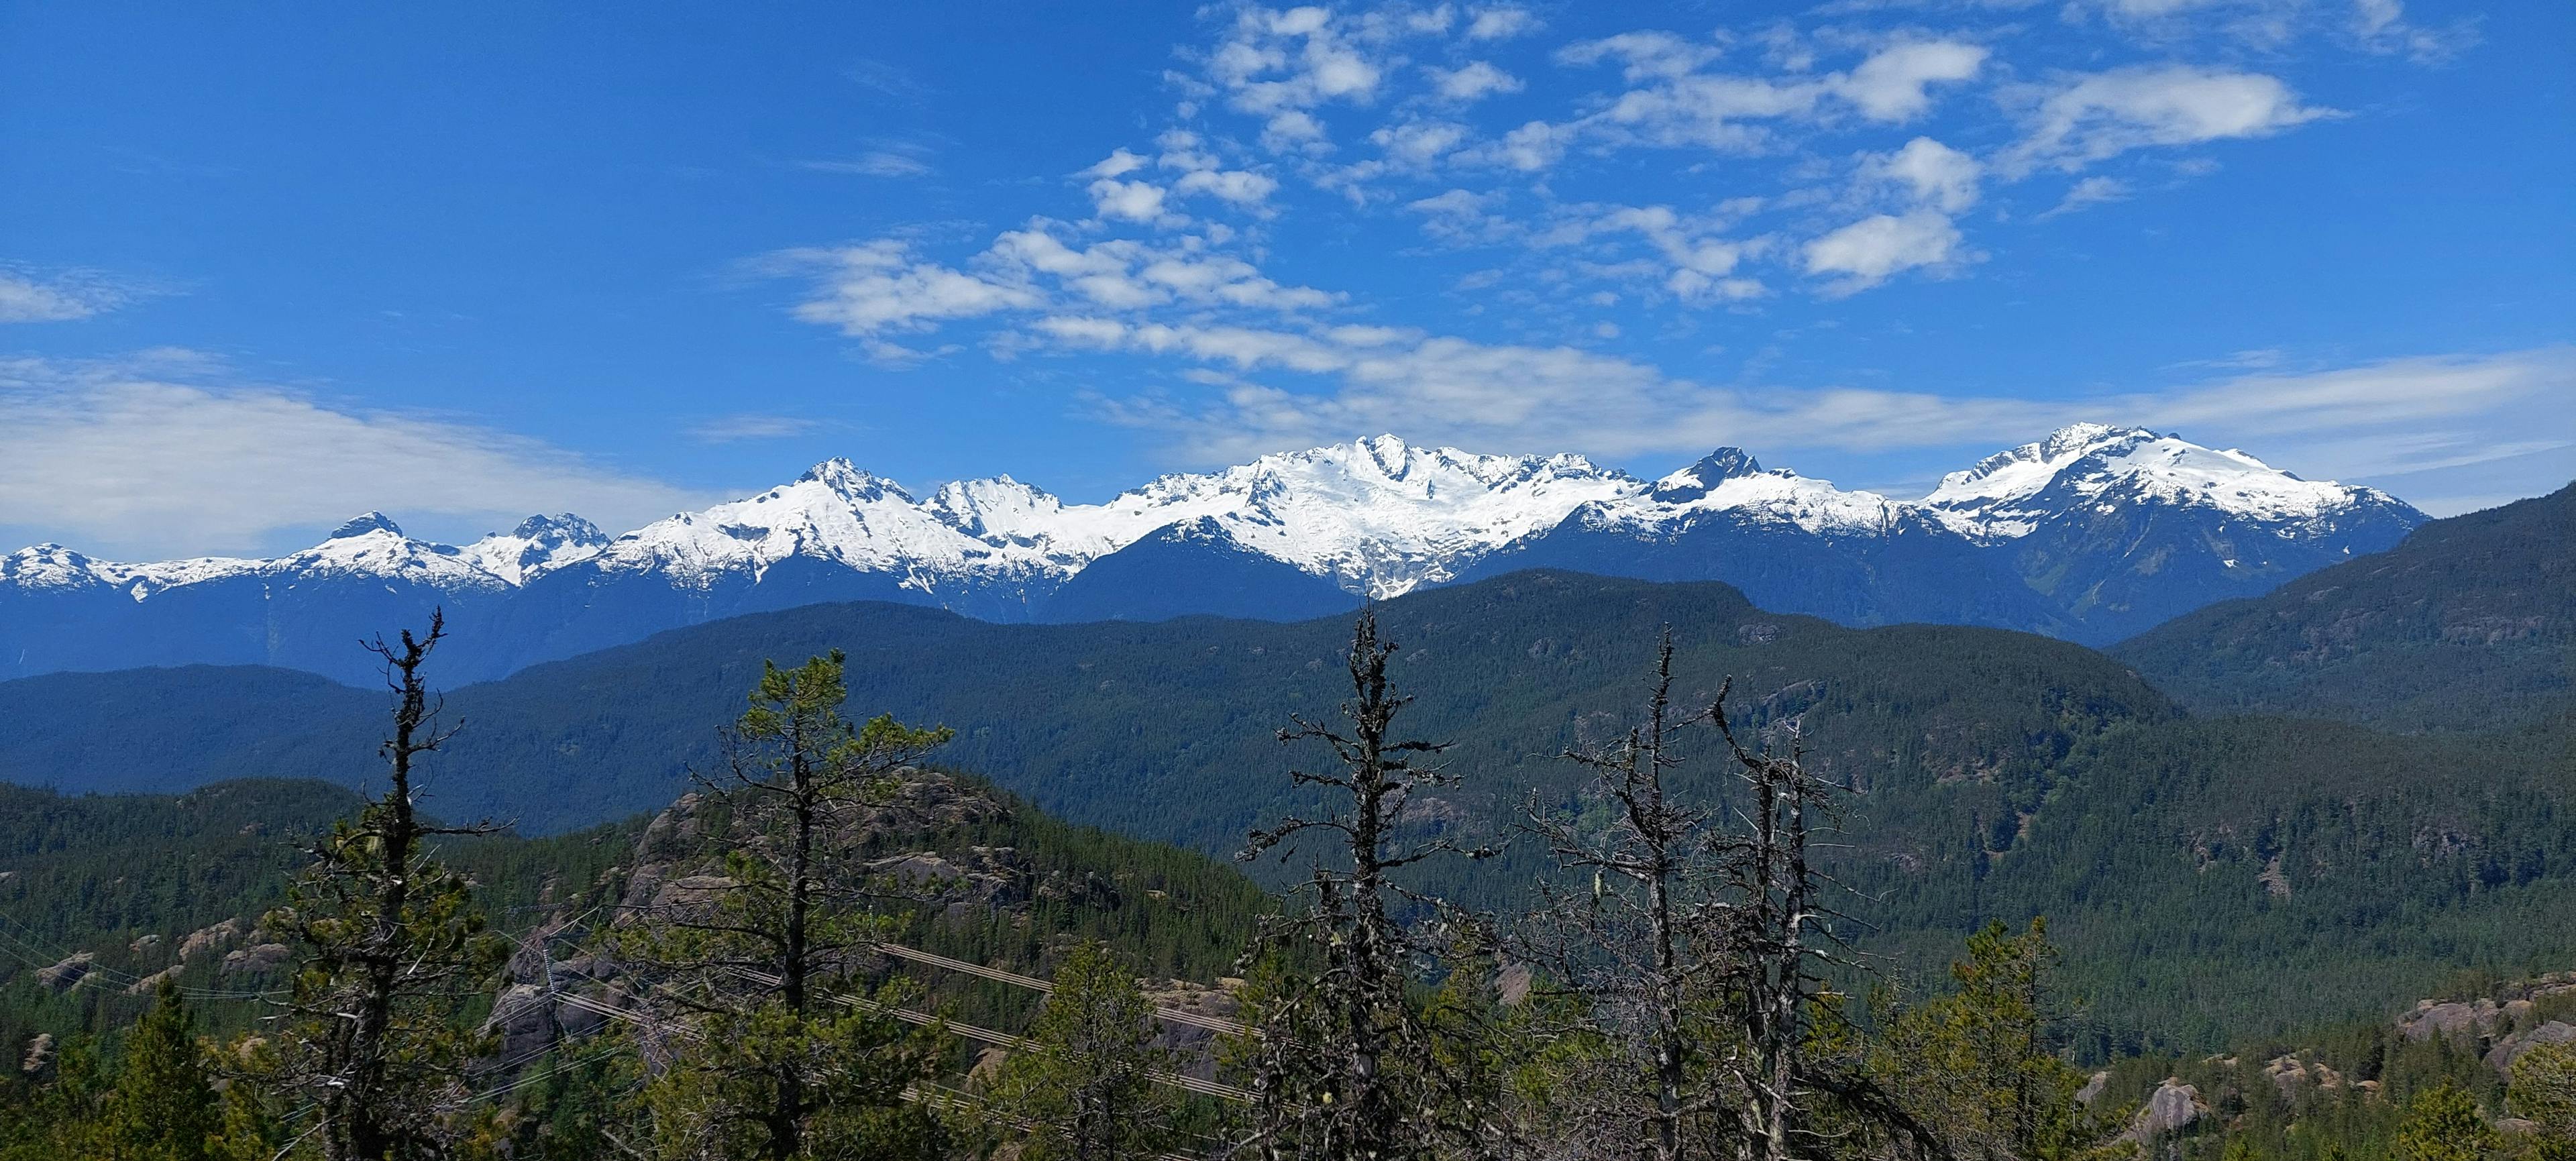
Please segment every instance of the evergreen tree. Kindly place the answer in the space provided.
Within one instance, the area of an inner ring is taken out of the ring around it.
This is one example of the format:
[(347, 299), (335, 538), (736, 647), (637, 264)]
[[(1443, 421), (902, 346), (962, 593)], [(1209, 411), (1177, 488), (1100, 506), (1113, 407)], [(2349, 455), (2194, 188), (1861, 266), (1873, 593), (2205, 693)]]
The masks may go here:
[(925, 1105), (904, 1100), (913, 1083), (930, 1076), (942, 1047), (936, 1029), (910, 1027), (891, 1013), (917, 995), (897, 980), (872, 990), (855, 974), (889, 923), (866, 908), (889, 890), (857, 865), (870, 812), (895, 800), (918, 759), (950, 737), (949, 730), (909, 728), (884, 715), (857, 726), (842, 716), (844, 656), (837, 651), (790, 670), (767, 664), (746, 711), (725, 734), (729, 770), (724, 780), (701, 779), (715, 800), (705, 840), (721, 850), (723, 875), (700, 878), (635, 917), (616, 945), (654, 985), (650, 1006), (683, 1034), (654, 1050), (658, 1075), (645, 1094), (657, 1148), (671, 1158), (932, 1157), (942, 1145), (942, 1129)]
[(157, 985), (154, 1002), (127, 1038), (125, 1055), (110, 1102), (104, 1134), (105, 1156), (113, 1161), (204, 1161), (220, 1126), (217, 1096), (205, 1069), (204, 1052), (195, 1036), (195, 1019), (173, 980), (165, 976)]
[(2512, 1065), (2507, 1105), (2519, 1116), (2532, 1122), (2539, 1142), (2535, 1155), (2538, 1161), (2576, 1161), (2576, 1042), (2535, 1044), (2523, 1049)]
[(104, 1150), (103, 1115), (112, 1093), (112, 1082), (101, 1067), (94, 1045), (85, 1037), (67, 1041), (37, 1070), (51, 1075), (0, 1116), (0, 1161), (55, 1161), (102, 1156)]
[(2485, 1161), (2498, 1144), (2497, 1137), (2469, 1092), (2447, 1081), (2418, 1094), (2411, 1102), (2398, 1130), (2396, 1157), (2400, 1161)]
[(2058, 952), (2047, 940), (2045, 920), (2037, 918), (2018, 936), (1998, 920), (1968, 939), (1968, 957), (1951, 966), (1957, 991), (1897, 1014), (1880, 1053), (1881, 1065), (1888, 1082), (1959, 1161), (2052, 1161), (2077, 1155), (2112, 1134), (2117, 1126), (2093, 1115), (2073, 1098), (2086, 1078), (2056, 1052), (2051, 1027), (2061, 1018), (2048, 991)]
[(468, 1069), (486, 1049), (486, 1039), (455, 1020), (460, 1004), (489, 985), (506, 956), (505, 940), (489, 932), (464, 878), (435, 859), (429, 843), (438, 836), (491, 833), (492, 827), (449, 828), (433, 825), (417, 814), (417, 763), (453, 736), (421, 676), (424, 663), (445, 637), (443, 616), (434, 611), (426, 634), (403, 630), (397, 643), (372, 642), (396, 696), (392, 735), (383, 745), (390, 785), (353, 820), (342, 820), (312, 848), (312, 863), (262, 925), (296, 944), (295, 969), (270, 1051), (255, 1054), (268, 1071), (254, 1078), (295, 1099), (299, 1136), (310, 1133), (327, 1161), (410, 1161), (447, 1155), (455, 1139)]
[(1154, 1073), (1177, 1067), (1177, 1056), (1154, 1045), (1158, 1030), (1152, 1005), (1114, 952), (1096, 941), (1078, 944), (1053, 976), (1053, 988), (1029, 1033), (1031, 1044), (1013, 1052), (993, 1084), (992, 1107), (1011, 1128), (1027, 1133), (1027, 1144), (1020, 1155), (1032, 1161), (1109, 1161), (1161, 1152), (1171, 1146), (1173, 1104), (1167, 1089), (1155, 1082)]

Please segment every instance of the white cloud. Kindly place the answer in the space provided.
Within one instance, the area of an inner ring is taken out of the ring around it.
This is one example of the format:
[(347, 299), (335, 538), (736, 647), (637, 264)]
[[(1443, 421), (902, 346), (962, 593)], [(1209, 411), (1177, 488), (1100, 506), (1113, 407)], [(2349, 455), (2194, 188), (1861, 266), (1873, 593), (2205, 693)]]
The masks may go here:
[(803, 321), (834, 326), (851, 336), (867, 336), (890, 330), (917, 329), (944, 320), (979, 316), (1038, 304), (1037, 294), (1025, 287), (999, 283), (934, 263), (915, 260), (906, 244), (889, 239), (848, 247), (791, 251), (779, 256), (778, 268), (815, 271), (817, 296), (794, 307), (793, 316)]
[(2104, 176), (2086, 177), (2075, 183), (2056, 206), (2040, 215), (2044, 218), (2075, 212), (2091, 206), (2126, 200), (2132, 192), (2127, 182)]
[(1498, 160), (1513, 169), (1525, 172), (1535, 172), (1552, 166), (1564, 154), (1570, 134), (1544, 121), (1534, 120), (1504, 134), (1490, 154)]
[(1087, 189), (1094, 203), (1096, 213), (1103, 218), (1151, 224), (1165, 218), (1164, 206), (1166, 191), (1160, 186), (1144, 181), (1126, 181), (1103, 177), (1090, 183)]
[(1444, 23), (1392, 19), (1384, 12), (1339, 16), (1321, 7), (1302, 7), (1279, 11), (1248, 7), (1238, 11), (1223, 42), (1204, 59), (1206, 79), (1234, 110), (1266, 119), (1263, 146), (1280, 153), (1313, 151), (1325, 144), (1322, 124), (1309, 111), (1327, 104), (1363, 106), (1374, 103), (1388, 71), (1387, 42), (1396, 36), (1432, 34)]
[(1387, 126), (1372, 133), (1371, 142), (1379, 147), (1389, 162), (1405, 167), (1425, 166), (1456, 148), (1468, 138), (1470, 132), (1465, 125), (1442, 121), (1416, 121)]
[[(1532, 245), (1544, 248), (1582, 245), (1621, 235), (1633, 235), (1648, 244), (1656, 259), (1643, 264), (1641, 272), (1658, 281), (1661, 289), (1686, 303), (1697, 305), (1754, 298), (1766, 292), (1758, 280), (1737, 276), (1737, 268), (1748, 251), (1745, 245), (1722, 236), (1723, 219), (1682, 214), (1666, 206), (1579, 205), (1564, 208), (1560, 219), (1547, 230), (1531, 237)], [(1624, 269), (1627, 264), (1611, 262), (1606, 269)], [(1617, 258), (1615, 247), (1601, 256)]]
[[(1718, 445), (1873, 454), (1924, 448), (1979, 455), (2079, 420), (2150, 426), (2216, 446), (2245, 446), (2315, 478), (2436, 479), (2438, 473), (2483, 465), (2489, 495), (2534, 495), (2566, 483), (2562, 468), (2576, 459), (2576, 412), (2549, 404), (2576, 391), (2576, 348), (2561, 347), (2483, 356), (2409, 358), (2301, 373), (2269, 372), (2124, 393), (2053, 399), (1935, 394), (1845, 387), (1709, 386), (1672, 378), (1643, 363), (1569, 348), (1486, 344), (1404, 331), (1363, 346), (1332, 334), (1084, 323), (1082, 338), (1093, 349), (1141, 351), (1225, 366), (1227, 374), (1198, 377), (1220, 389), (1208, 400), (1093, 398), (1104, 419), (1170, 434), (1184, 458), (1208, 465), (1383, 429), (1471, 447), (1583, 451), (1597, 455), (1694, 454)], [(1296, 389), (1247, 380), (1267, 371), (1304, 377)]]
[(1985, 47), (1954, 41), (1924, 41), (1899, 44), (1874, 54), (1836, 83), (1836, 91), (1873, 121), (1902, 122), (1920, 114), (1930, 107), (1929, 85), (1973, 80), (1990, 53)]
[(1948, 216), (1928, 207), (1901, 215), (1876, 214), (1810, 241), (1803, 250), (1807, 274), (1843, 276), (1828, 284), (1828, 294), (1849, 294), (1871, 287), (1906, 269), (1941, 266), (1961, 259), (1964, 240)]
[(129, 302), (129, 293), (92, 277), (68, 276), (42, 282), (27, 274), (0, 269), (0, 323), (81, 321)]
[(1496, 6), (1477, 10), (1465, 33), (1466, 38), (1472, 41), (1483, 41), (1509, 38), (1536, 28), (1537, 20), (1528, 10), (1514, 6)]
[(208, 361), (179, 352), (157, 352), (113, 362), (76, 364), (30, 359), (0, 362), (0, 519), (16, 535), (65, 541), (88, 551), (134, 559), (281, 549), (280, 536), (332, 525), (369, 508), (436, 524), (458, 537), (515, 523), (531, 512), (577, 511), (609, 527), (627, 527), (712, 498), (626, 473), (554, 446), (443, 416), (334, 404), (281, 388), (234, 382)]
[(1601, 110), (1558, 127), (1566, 135), (1588, 134), (1618, 143), (1700, 147), (1727, 152), (1748, 152), (1772, 146), (1777, 131), (1765, 123), (1820, 120), (1841, 106), (1827, 104), (1836, 98), (1872, 121), (1903, 122), (1930, 108), (1930, 86), (1973, 79), (1989, 54), (1987, 48), (1958, 41), (1909, 41), (1878, 50), (1848, 73), (1760, 77), (1698, 71), (1721, 56), (1717, 47), (1657, 32), (1640, 32), (1570, 45), (1557, 55), (1564, 64), (1590, 64), (1611, 59), (1623, 61), (1623, 77), (1633, 86)]
[(1426, 68), (1440, 97), (1447, 101), (1460, 104), (1471, 103), (1493, 94), (1517, 92), (1524, 88), (1523, 82), (1488, 62), (1474, 61), (1456, 69)]
[(1240, 170), (1198, 170), (1186, 174), (1174, 183), (1173, 190), (1183, 194), (1209, 194), (1229, 203), (1246, 207), (1260, 207), (1278, 187), (1277, 180), (1259, 173)]
[(1108, 157), (1080, 172), (1077, 176), (1099, 179), (1113, 179), (1147, 166), (1150, 162), (1145, 158), (1122, 147), (1113, 150)]
[(1868, 156), (1864, 161), (1864, 173), (1878, 181), (1895, 184), (1908, 189), (1914, 201), (1954, 214), (1971, 207), (1978, 199), (1981, 165), (1968, 155), (1928, 137), (1916, 137), (1892, 154)]
[(2317, 119), (2339, 115), (2335, 111), (2301, 104), (2286, 83), (2268, 75), (2173, 66), (2127, 68), (2073, 77), (2043, 91), (2028, 111), (2028, 136), (2005, 153), (2004, 168), (2015, 175), (2046, 165), (2069, 171), (2141, 147), (2186, 145), (2215, 140), (2264, 137)]
[(1302, 110), (1290, 110), (1273, 115), (1266, 122), (1260, 138), (1263, 147), (1275, 153), (1285, 153), (1312, 149), (1326, 144), (1327, 135), (1320, 121)]
[[(1181, 173), (1168, 190), (1182, 196), (1210, 195), (1236, 208), (1268, 216), (1268, 199), (1279, 188), (1276, 178), (1250, 169), (1226, 169), (1222, 160), (1200, 136), (1187, 130), (1171, 129), (1158, 136), (1156, 144), (1162, 151), (1151, 163), (1161, 168)], [(1109, 179), (1145, 167), (1147, 159), (1121, 148), (1083, 175)]]
[(2382, 53), (2402, 52), (2420, 62), (2439, 62), (2448, 60), (2478, 42), (2478, 32), (2474, 19), (2464, 19), (2441, 28), (2427, 28), (2405, 20), (2401, 0), (2355, 0), (2351, 26), (2352, 35), (2366, 50)]
[(1633, 84), (1659, 79), (1669, 80), (1687, 75), (1720, 55), (1715, 44), (1687, 40), (1666, 32), (1638, 31), (1568, 45), (1555, 54), (1560, 63), (1571, 65), (1591, 65), (1612, 57), (1623, 61), (1623, 78)]

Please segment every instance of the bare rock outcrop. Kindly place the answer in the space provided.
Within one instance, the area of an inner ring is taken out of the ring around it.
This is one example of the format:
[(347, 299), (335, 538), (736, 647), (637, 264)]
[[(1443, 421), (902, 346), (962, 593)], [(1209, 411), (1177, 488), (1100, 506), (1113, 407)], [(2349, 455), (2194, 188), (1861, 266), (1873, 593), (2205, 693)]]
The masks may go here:
[(67, 957), (54, 964), (36, 971), (34, 977), (39, 986), (58, 993), (67, 992), (89, 978), (95, 963), (95, 953), (83, 951)]
[(172, 965), (138, 980), (124, 989), (127, 995), (149, 995), (155, 992), (162, 980), (175, 978), (180, 970), (179, 965)]
[(272, 971), (286, 963), (292, 957), (292, 949), (288, 944), (271, 942), (258, 944), (226, 953), (219, 970), (226, 975)]
[(49, 1033), (38, 1033), (29, 1040), (20, 1060), (20, 1072), (24, 1075), (33, 1077), (42, 1074), (51, 1066), (55, 1055), (55, 1038)]
[(245, 932), (245, 925), (238, 919), (229, 919), (191, 933), (182, 940), (179, 951), (179, 957), (184, 960), (202, 952), (221, 948), (240, 938)]
[(2138, 1110), (2123, 1138), (2140, 1141), (2175, 1132), (2194, 1124), (2210, 1112), (2197, 1089), (2175, 1077), (2167, 1077)]
[(2482, 1059), (2499, 1073), (2509, 1073), (2514, 1063), (2525, 1052), (2540, 1045), (2576, 1042), (2576, 1025), (2563, 1020), (2552, 1020), (2525, 1031), (2510, 1035), (2498, 1041)]

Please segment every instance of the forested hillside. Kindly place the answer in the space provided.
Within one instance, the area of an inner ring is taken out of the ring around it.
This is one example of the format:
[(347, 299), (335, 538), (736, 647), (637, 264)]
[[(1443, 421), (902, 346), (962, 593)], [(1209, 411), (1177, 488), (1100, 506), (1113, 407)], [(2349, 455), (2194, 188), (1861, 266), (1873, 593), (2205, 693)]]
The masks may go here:
[(2422, 525), (2396, 548), (2308, 574), (2263, 597), (2219, 603), (2178, 618), (2111, 649), (2189, 707), (2215, 712), (2275, 712), (2367, 722), (2405, 731), (2474, 731), (2528, 722), (2567, 707), (2576, 665), (2576, 484), (2546, 496)]
[[(244, 1000), (275, 981), (276, 962), (257, 953), (259, 917), (281, 901), (293, 871), (308, 862), (311, 843), (361, 804), (348, 790), (308, 781), (248, 780), (214, 784), (180, 795), (64, 795), (12, 786), (0, 787), (0, 977), (0, 1034), (20, 1045), (33, 1030), (61, 1035), (129, 1023), (150, 1002), (150, 982), (166, 976), (189, 988)], [(625, 853), (635, 827), (618, 823), (533, 841), (506, 835), (444, 839), (440, 851), (480, 884), (483, 903), (501, 913), (524, 918), (546, 900), (581, 889)], [(220, 1026), (239, 1026), (252, 1015), (250, 1004), (216, 1009)]]
[[(1248, 880), (1193, 853), (1060, 824), (971, 779), (916, 764), (955, 740), (947, 730), (845, 720), (842, 656), (765, 669), (700, 787), (651, 819), (541, 839), (450, 833), (402, 812), (414, 759), (438, 753), (417, 682), (397, 700), (389, 793), (368, 804), (318, 782), (221, 783), (182, 797), (0, 795), (0, 873), (18, 966), (0, 977), (0, 1039), (22, 1062), (0, 1087), (0, 1157), (127, 1156), (142, 1142), (196, 1142), (182, 1156), (301, 1155), (306, 1134), (392, 1134), (418, 1156), (588, 1158), (645, 1134), (678, 1155), (961, 1157), (1013, 1140), (1107, 1140), (1216, 1158), (1285, 1138), (1322, 1158), (1386, 1139), (1428, 1159), (1624, 1156), (1638, 1134), (1715, 1143), (1756, 1123), (1838, 1126), (1816, 1146), (1756, 1153), (1782, 1161), (1972, 1153), (2320, 1161), (2428, 1141), (2521, 1160), (2576, 1116), (2567, 975), (2511, 986), (2500, 1003), (2434, 1005), (2320, 1034), (2321, 1013), (2376, 1014), (2432, 977), (2568, 962), (2570, 834), (2547, 772), (2567, 766), (2566, 734), (2524, 733), (2480, 746), (2271, 719), (2191, 720), (2054, 696), (2055, 719), (2013, 718), (2037, 753), (1936, 767), (1929, 785), (1870, 769), (1869, 734), (1833, 722), (1921, 712), (1886, 693), (1771, 692), (1704, 719), (1676, 649), (1620, 681), (1629, 702), (1571, 726), (1578, 772), (1533, 785), (1517, 855), (1487, 860), (1469, 750), (1422, 745), (1392, 648), (1367, 620), (1335, 667), (1351, 698), (1294, 723), (1314, 800), (1254, 836), (1275, 874), (1314, 878), (1285, 911)], [(394, 998), (401, 1069), (341, 1079), (372, 1050), (333, 1031), (373, 993)], [(1573, 873), (1554, 894), (1497, 887), (1546, 863)], [(2472, 761), (2482, 782), (2434, 785), (2421, 772), (2442, 756)], [(379, 939), (402, 970), (376, 986), (361, 969)], [(1479, 865), (1505, 871), (1386, 878), (1395, 868)], [(1600, 597), (1585, 581), (1536, 576), (1522, 584)], [(1422, 887), (1483, 904), (1479, 914), (1432, 906)], [(1639, 1036), (1677, 1065), (1640, 1073)], [(1776, 645), (1788, 629), (1759, 620), (1746, 642)], [(1997, 674), (2013, 656), (1966, 655)]]
[[(1700, 706), (1731, 676), (1737, 713), (1759, 726), (1797, 720), (1815, 769), (1855, 785), (1838, 873), (1862, 892), (1858, 910), (1907, 971), (1930, 971), (1985, 919), (2052, 915), (2089, 1006), (2083, 1023), (2098, 1046), (2216, 1045), (2229, 1029), (2341, 1018), (2416, 992), (2455, 965), (2516, 971), (2575, 949), (2565, 729), (2433, 744), (2356, 729), (2267, 718), (2189, 720), (2121, 665), (2074, 645), (2019, 634), (1947, 626), (1856, 630), (1758, 611), (1729, 589), (1532, 572), (1388, 601), (1381, 613), (1423, 734), (1456, 742), (1446, 758), (1470, 779), (1432, 795), (1443, 832), (1504, 847), (1496, 860), (1421, 872), (1420, 884), (1483, 905), (1515, 901), (1543, 872), (1542, 852), (1515, 831), (1525, 803), (1567, 804), (1578, 774), (1558, 753), (1600, 739), (1631, 711), (1658, 631), (1674, 627), (1679, 700)], [(863, 604), (796, 609), (691, 629), (455, 691), (448, 707), (468, 728), (425, 767), (429, 808), (456, 818), (495, 815), (541, 832), (662, 806), (721, 757), (707, 725), (730, 714), (763, 661), (846, 648), (852, 705), (958, 731), (940, 754), (1066, 819), (1228, 856), (1260, 820), (1312, 801), (1282, 776), (1293, 760), (1272, 737), (1292, 713), (1326, 713), (1341, 697), (1342, 619), (1288, 625), (1196, 619), (1154, 625), (996, 626), (917, 608)], [(32, 679), (0, 686), (0, 772), (72, 787), (173, 788), (206, 778), (278, 773), (363, 783), (384, 697), (269, 671), (201, 669)], [(247, 747), (221, 744), (243, 719), (283, 723)], [(137, 700), (156, 706), (151, 731), (111, 728)], [(1258, 867), (1273, 885), (1297, 880), (1299, 863)]]

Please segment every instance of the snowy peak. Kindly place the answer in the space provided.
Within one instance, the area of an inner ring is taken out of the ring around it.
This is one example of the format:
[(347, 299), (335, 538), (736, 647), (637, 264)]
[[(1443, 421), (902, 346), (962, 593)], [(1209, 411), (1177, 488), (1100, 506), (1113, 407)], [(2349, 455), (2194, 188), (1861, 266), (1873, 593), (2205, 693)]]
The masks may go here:
[(859, 469), (847, 459), (835, 458), (816, 465), (793, 482), (744, 499), (658, 521), (614, 540), (592, 559), (598, 568), (614, 572), (660, 572), (685, 587), (704, 589), (731, 574), (758, 580), (774, 564), (793, 558), (827, 561), (860, 571), (903, 573), (907, 587), (928, 588), (940, 577), (979, 571), (1009, 571), (1034, 565), (1039, 554), (1025, 549), (998, 548), (960, 529), (949, 514), (922, 503), (892, 481)]
[(1372, 595), (1389, 596), (1456, 576), (1459, 568), (1512, 541), (1551, 527), (1586, 503), (1625, 497), (1643, 488), (1634, 478), (1573, 455), (1534, 456), (1480, 455), (1446, 447), (1422, 448), (1387, 435), (1260, 457), (1251, 463), (1205, 475), (1170, 475), (1114, 498), (1095, 509), (1066, 509), (1069, 516), (1121, 546), (1168, 525), (1206, 519), (1244, 548)]
[(58, 544), (48, 542), (27, 547), (0, 558), (0, 584), (32, 590), (68, 590), (114, 583), (102, 571), (101, 562)]
[(520, 585), (540, 574), (592, 556), (609, 543), (609, 538), (590, 521), (569, 513), (530, 516), (509, 532), (488, 534), (460, 550), (464, 560), (512, 585)]
[(1695, 463), (1656, 481), (1651, 495), (1655, 500), (1665, 503), (1685, 503), (1703, 498), (1725, 481), (1761, 472), (1762, 468), (1756, 459), (1740, 448), (1722, 447)]
[(2091, 505), (2157, 503), (2203, 509), (2230, 517), (2294, 527), (2320, 523), (2357, 508), (2386, 509), (2420, 521), (2421, 515), (2376, 490), (2298, 478), (2237, 450), (2216, 450), (2144, 429), (2078, 423), (2038, 441), (1989, 457), (1967, 471), (1952, 473), (1922, 502), (1941, 520), (1962, 533), (1988, 540), (2021, 538), (2052, 517)]
[(2140, 506), (2177, 507), (2262, 526), (2286, 541), (2318, 541), (2354, 514), (2410, 528), (2422, 515), (2373, 490), (2303, 480), (2235, 450), (2217, 451), (2141, 428), (2078, 423), (1948, 475), (1925, 500), (1910, 503), (1765, 466), (1741, 448), (1723, 447), (1651, 483), (1574, 455), (1496, 455), (1412, 444), (1391, 434), (1264, 456), (1210, 473), (1166, 475), (1097, 504), (1072, 504), (1006, 475), (946, 483), (921, 498), (843, 457), (824, 460), (787, 483), (741, 499), (657, 521), (612, 540), (577, 515), (540, 515), (459, 548), (413, 540), (380, 511), (354, 517), (317, 546), (270, 560), (211, 558), (136, 565), (101, 562), (53, 544), (0, 557), (0, 585), (24, 591), (107, 585), (141, 599), (167, 588), (245, 575), (379, 577), (452, 591), (512, 589), (565, 569), (655, 576), (682, 590), (761, 581), (776, 564), (796, 558), (893, 578), (904, 587), (935, 596), (998, 581), (1014, 592), (1042, 592), (1101, 558), (1163, 533), (1230, 544), (1354, 591), (1386, 597), (1457, 578), (1486, 559), (1541, 538), (1568, 521), (1657, 541), (1688, 529), (1750, 523), (1835, 539), (1882, 537), (1934, 523), (1987, 545), (2016, 539), (2062, 518)]
[(922, 506), (965, 534), (981, 538), (1043, 538), (1064, 509), (1060, 500), (1042, 490), (1003, 475), (991, 478), (955, 481), (940, 486)]
[(846, 457), (834, 457), (814, 466), (798, 478), (797, 484), (816, 484), (833, 494), (857, 502), (880, 500), (890, 495), (909, 503), (913, 498), (892, 482), (857, 467)]
[(386, 533), (398, 538), (403, 536), (402, 529), (381, 511), (369, 511), (351, 519), (340, 526), (328, 536), (325, 540), (338, 540), (359, 538), (374, 533)]

